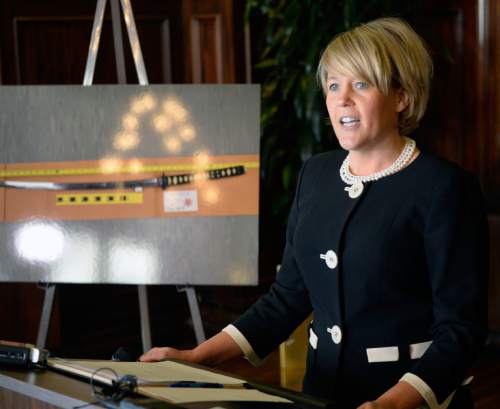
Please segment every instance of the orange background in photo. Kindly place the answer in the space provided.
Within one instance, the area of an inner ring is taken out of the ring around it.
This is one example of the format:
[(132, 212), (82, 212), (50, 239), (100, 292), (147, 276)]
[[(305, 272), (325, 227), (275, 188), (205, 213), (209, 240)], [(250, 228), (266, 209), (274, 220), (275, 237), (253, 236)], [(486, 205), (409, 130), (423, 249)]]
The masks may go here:
[[(185, 212), (165, 212), (163, 202), (164, 191), (160, 188), (143, 188), (143, 202), (139, 204), (56, 205), (56, 196), (62, 194), (77, 194), (133, 192), (133, 189), (99, 190), (32, 190), (8, 188), (0, 188), (0, 209), (3, 221), (12, 222), (35, 218), (54, 220), (78, 220), (123, 219), (157, 217), (229, 216), (258, 214), (259, 182), (259, 167), (247, 168), (244, 175), (192, 183), (168, 188), (167, 191), (196, 190), (198, 200), (198, 210)], [(102, 174), (55, 176), (6, 177), (2, 179), (21, 181), (45, 181), (59, 183), (77, 183), (108, 182), (146, 179), (160, 177), (161, 173), (150, 173), (120, 174)], [(80, 161), (76, 162), (52, 162), (4, 164), (2, 170), (51, 169), (77, 169), (99, 168), (101, 161)], [(207, 164), (219, 164), (223, 167), (246, 162), (259, 162), (259, 155), (225, 155), (208, 157)], [(168, 158), (138, 158), (143, 166), (186, 164), (195, 164), (193, 157)], [(166, 175), (192, 173), (191, 171), (165, 172)], [(128, 160), (124, 159), (121, 161), (126, 165)]]

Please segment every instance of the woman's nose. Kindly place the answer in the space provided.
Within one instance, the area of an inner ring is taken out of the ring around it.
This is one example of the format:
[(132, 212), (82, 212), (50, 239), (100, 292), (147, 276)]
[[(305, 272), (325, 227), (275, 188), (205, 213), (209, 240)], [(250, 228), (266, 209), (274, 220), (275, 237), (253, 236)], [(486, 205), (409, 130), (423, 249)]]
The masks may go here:
[(350, 106), (352, 103), (352, 98), (351, 91), (349, 87), (343, 87), (339, 90), (338, 97), (338, 105), (341, 106)]

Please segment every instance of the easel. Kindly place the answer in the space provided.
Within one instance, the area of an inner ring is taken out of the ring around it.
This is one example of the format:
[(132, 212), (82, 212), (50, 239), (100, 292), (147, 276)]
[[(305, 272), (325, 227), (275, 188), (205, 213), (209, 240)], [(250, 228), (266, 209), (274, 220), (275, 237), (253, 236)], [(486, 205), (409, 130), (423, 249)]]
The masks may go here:
[[(126, 78), (120, 10), (120, 4), (123, 13), (136, 70), (140, 85), (149, 85), (148, 81), (130, 0), (109, 0), (111, 5), (112, 24), (118, 82), (120, 84), (126, 84)], [(103, 22), (104, 14), (107, 0), (98, 0), (96, 10), (87, 60), (84, 76), (83, 85), (88, 86), (92, 85)], [(45, 295), (36, 343), (37, 348), (44, 348), (46, 341), (56, 287), (55, 283), (48, 283), (44, 285)], [(146, 285), (137, 285), (139, 301), (142, 347), (144, 351), (149, 350), (152, 346), (147, 291)], [(177, 287), (179, 292), (185, 292), (187, 297), (197, 343), (201, 343), (206, 339), (196, 294), (195, 287), (189, 286)]]

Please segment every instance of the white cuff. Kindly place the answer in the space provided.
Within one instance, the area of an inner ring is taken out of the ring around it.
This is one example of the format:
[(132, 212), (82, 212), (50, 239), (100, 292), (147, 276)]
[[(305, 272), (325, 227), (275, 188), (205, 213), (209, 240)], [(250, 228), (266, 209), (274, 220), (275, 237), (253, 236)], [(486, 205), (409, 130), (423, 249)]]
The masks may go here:
[(255, 366), (261, 365), (264, 361), (264, 359), (259, 358), (253, 349), (251, 345), (242, 333), (233, 325), (229, 323), (229, 325), (222, 329), (222, 331), (228, 334), (236, 343), (240, 348), (248, 361)]
[(430, 408), (431, 409), (446, 409), (449, 405), (456, 391), (453, 391), (445, 400), (442, 404), (438, 404), (435, 394), (432, 390), (421, 378), (416, 375), (412, 373), (405, 373), (399, 381), (405, 381), (417, 390), (421, 394), (427, 405), (422, 406), (418, 409)]

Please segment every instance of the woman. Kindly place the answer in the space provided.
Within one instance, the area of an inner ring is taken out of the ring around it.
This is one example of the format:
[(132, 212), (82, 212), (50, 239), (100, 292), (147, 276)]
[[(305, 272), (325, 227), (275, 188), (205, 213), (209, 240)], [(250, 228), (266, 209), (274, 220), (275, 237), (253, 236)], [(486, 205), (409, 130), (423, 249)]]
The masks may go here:
[(331, 122), (343, 151), (329, 152), (310, 158), (302, 168), (289, 221), (282, 267), (272, 288), (234, 323), (193, 350), (181, 351), (170, 348), (154, 348), (141, 357), (142, 361), (160, 360), (173, 357), (206, 364), (217, 363), (243, 354), (255, 364), (280, 344), (312, 311), (315, 315), (309, 330), (309, 345), (304, 392), (333, 399), (342, 408), (469, 408), (473, 406), (468, 387), (468, 372), (486, 336), (487, 227), (478, 184), (474, 177), (455, 165), (421, 152), (407, 135), (417, 127), (427, 104), (432, 64), (421, 38), (400, 19), (383, 18), (336, 36), (323, 53), (318, 70)]

